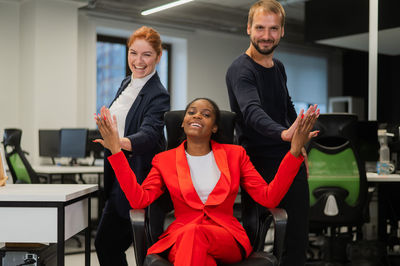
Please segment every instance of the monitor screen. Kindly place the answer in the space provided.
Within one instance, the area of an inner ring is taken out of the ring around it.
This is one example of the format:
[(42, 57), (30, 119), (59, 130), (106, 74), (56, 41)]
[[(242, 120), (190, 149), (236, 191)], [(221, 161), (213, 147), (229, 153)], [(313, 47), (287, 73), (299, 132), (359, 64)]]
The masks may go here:
[(39, 156), (44, 157), (53, 157), (51, 158), (59, 157), (60, 153), (60, 130), (51, 130), (39, 129)]
[(86, 155), (88, 158), (91, 154), (91, 152), (93, 152), (93, 156), (95, 159), (99, 159), (104, 158), (104, 150), (103, 146), (99, 143), (94, 143), (93, 140), (96, 139), (101, 139), (102, 137), (100, 133), (97, 129), (91, 129), (89, 130), (88, 131), (87, 143), (86, 148)]
[(358, 149), (360, 159), (366, 162), (374, 162), (378, 161), (379, 157), (379, 150), (380, 146), (379, 145), (377, 132), (378, 128), (378, 121), (358, 121), (357, 124)]
[(86, 151), (87, 133), (87, 129), (83, 128), (64, 128), (60, 130), (60, 157), (82, 158), (86, 157)]

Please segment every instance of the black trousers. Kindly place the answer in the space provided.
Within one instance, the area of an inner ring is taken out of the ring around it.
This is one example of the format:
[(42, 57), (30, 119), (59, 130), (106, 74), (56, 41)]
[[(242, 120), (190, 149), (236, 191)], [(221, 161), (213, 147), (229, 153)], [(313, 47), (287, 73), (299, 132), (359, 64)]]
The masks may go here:
[(129, 248), (133, 241), (133, 235), (130, 219), (120, 217), (116, 212), (112, 206), (109, 206), (109, 202), (107, 202), (100, 220), (95, 240), (95, 246), (98, 259), (101, 266), (127, 266), (128, 264), (126, 258), (125, 251)]
[[(288, 221), (286, 230), (285, 243), (282, 259), (281, 266), (300, 266), (305, 265), (306, 259), (306, 252), (308, 244), (309, 195), (309, 190), (305, 166), (303, 163), (300, 169), (287, 193), (281, 202), (278, 207), (285, 209), (288, 215)], [(277, 171), (281, 161), (278, 159), (272, 159), (260, 156), (250, 156), (251, 161), (257, 170), (269, 184), (274, 177)], [(255, 208), (245, 208), (243, 215), (255, 215), (254, 212), (263, 213), (266, 209), (264, 207), (254, 202)], [(245, 227), (252, 225), (244, 225)]]

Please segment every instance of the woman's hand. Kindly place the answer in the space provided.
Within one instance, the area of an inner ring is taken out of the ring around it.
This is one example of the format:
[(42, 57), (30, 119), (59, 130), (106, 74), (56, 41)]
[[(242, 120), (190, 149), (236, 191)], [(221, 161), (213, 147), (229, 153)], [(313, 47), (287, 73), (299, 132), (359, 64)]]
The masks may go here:
[(313, 111), (308, 113), (308, 110), (305, 116), (299, 119), (297, 127), (295, 131), (294, 132), (291, 143), (291, 147), (290, 152), (296, 157), (298, 157), (301, 153), (304, 148), (304, 146), (309, 140), (317, 135), (319, 131), (315, 131), (311, 132), (312, 129), (319, 115), (319, 109), (316, 110), (316, 105), (315, 108), (313, 106)]
[[(291, 142), (296, 129), (300, 120), (302, 119), (304, 111), (302, 108), (298, 116), (295, 121), (287, 130), (283, 130), (281, 134), (281, 137), (283, 141)], [(318, 112), (317, 113), (317, 117), (319, 114), (319, 109), (317, 109), (317, 104), (313, 105), (315, 106), (310, 106), (304, 115), (304, 117), (306, 117), (312, 113)], [(318, 132), (314, 131), (309, 133), (312, 135), (309, 137), (314, 137), (316, 136)]]
[(97, 139), (93, 141), (99, 143), (106, 148), (110, 150), (112, 154), (118, 153), (121, 149), (120, 140), (119, 136), (118, 131), (117, 123), (115, 115), (111, 118), (110, 110), (104, 106), (101, 109), (101, 113), (95, 116), (96, 123), (99, 129), (100, 134), (102, 135), (103, 139)]

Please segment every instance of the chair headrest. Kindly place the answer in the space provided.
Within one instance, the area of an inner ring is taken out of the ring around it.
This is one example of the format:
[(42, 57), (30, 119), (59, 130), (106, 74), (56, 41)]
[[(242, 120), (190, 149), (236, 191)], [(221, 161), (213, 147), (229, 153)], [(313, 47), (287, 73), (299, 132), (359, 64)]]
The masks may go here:
[(329, 114), (321, 114), (318, 119), (315, 125), (315, 129), (320, 131), (319, 135), (314, 139), (315, 142), (320, 143), (326, 146), (334, 146), (341, 145), (347, 141), (354, 143), (357, 141), (357, 116), (353, 114), (337, 113), (331, 113)]
[(19, 147), (21, 143), (22, 130), (21, 129), (11, 128), (6, 128), (8, 129), (4, 129), (3, 144), (6, 146), (12, 146)]

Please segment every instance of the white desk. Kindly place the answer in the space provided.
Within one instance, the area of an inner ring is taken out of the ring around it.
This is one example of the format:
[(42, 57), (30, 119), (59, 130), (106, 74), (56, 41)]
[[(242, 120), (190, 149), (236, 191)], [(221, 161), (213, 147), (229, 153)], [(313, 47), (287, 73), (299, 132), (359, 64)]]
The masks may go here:
[(367, 181), (370, 182), (400, 182), (400, 174), (379, 175), (377, 173), (368, 172), (366, 173), (367, 177)]
[(385, 242), (388, 236), (387, 230), (388, 220), (393, 220), (393, 206), (396, 206), (398, 200), (396, 195), (392, 192), (397, 193), (400, 183), (400, 174), (379, 175), (376, 173), (370, 172), (366, 172), (368, 184), (375, 187), (377, 196), (376, 208), (377, 210), (376, 220), (378, 232), (378, 239)]
[[(45, 175), (49, 176), (49, 183), (52, 183), (52, 177), (55, 175), (60, 175), (62, 179), (61, 182), (62, 184), (64, 180), (64, 175), (71, 174), (79, 174), (79, 176), (80, 180), (84, 182), (82, 176), (82, 175), (87, 174), (95, 174), (99, 175), (102, 174), (104, 170), (104, 166), (68, 166), (46, 165), (37, 165), (33, 167), (35, 171), (35, 172), (41, 175)], [(100, 176), (99, 176), (98, 181), (98, 185), (100, 185)]]
[(62, 184), (8, 184), (0, 189), (0, 242), (29, 243), (57, 243), (57, 266), (64, 266), (64, 261), (65, 245), (64, 241), (83, 230), (85, 231), (85, 265), (90, 266), (90, 197), (96, 193), (98, 189), (98, 185)]

